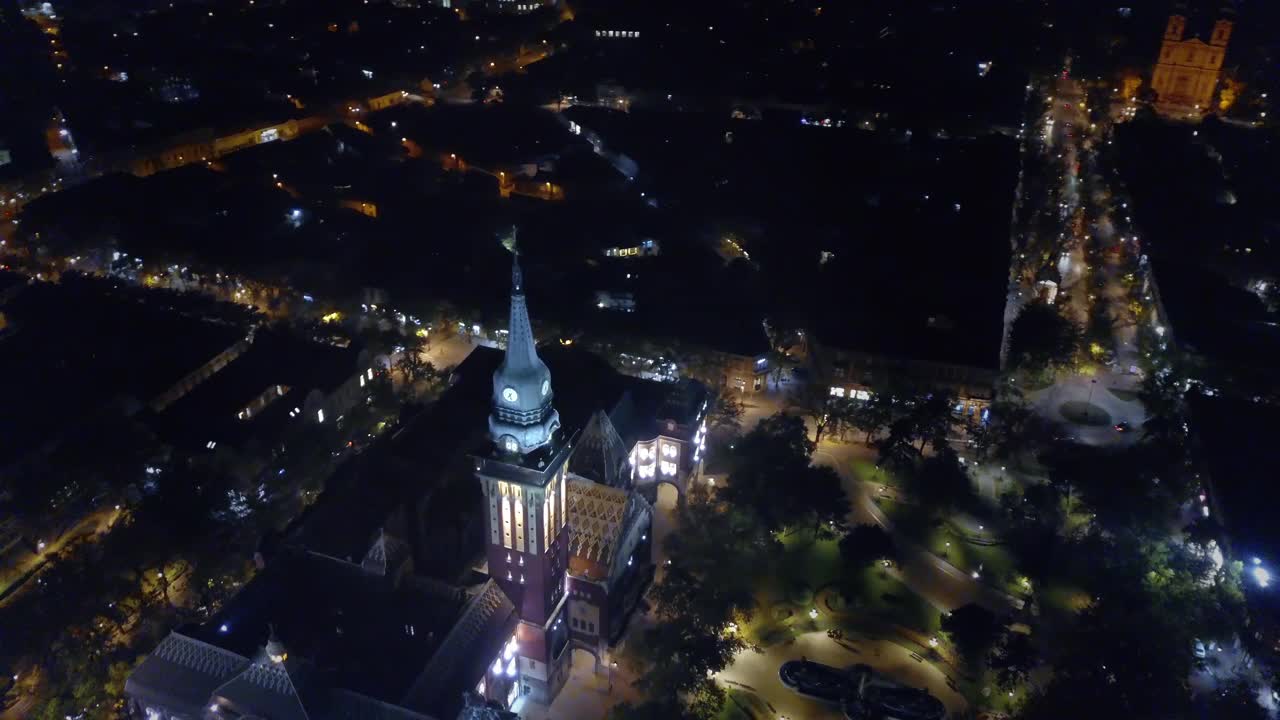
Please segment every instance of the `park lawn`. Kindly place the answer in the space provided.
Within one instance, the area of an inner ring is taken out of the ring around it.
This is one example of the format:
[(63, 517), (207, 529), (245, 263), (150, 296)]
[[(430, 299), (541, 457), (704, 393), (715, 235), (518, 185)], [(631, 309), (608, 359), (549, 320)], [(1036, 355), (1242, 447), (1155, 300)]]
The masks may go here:
[(756, 583), (756, 611), (751, 620), (742, 630), (748, 639), (765, 647), (795, 636), (799, 632), (806, 632), (814, 629), (807, 613), (813, 604), (815, 591), (839, 580), (841, 571), (838, 541), (833, 539), (814, 542), (812, 535), (806, 528), (779, 537), (783, 549), (781, 555), (773, 562), (763, 567)]
[(970, 542), (948, 525), (944, 524), (931, 533), (926, 547), (932, 552), (964, 572), (971, 573), (980, 569), (985, 583), (1009, 593), (1024, 593), (1026, 589), (1021, 582), (1021, 575), (1009, 550), (1004, 545), (986, 545)]
[(767, 706), (756, 694), (737, 688), (728, 688), (726, 695), (726, 700), (720, 712), (717, 716), (717, 720), (753, 720), (757, 717), (768, 717), (761, 711), (767, 711)]
[(889, 520), (896, 530), (912, 538), (922, 535), (929, 522), (929, 520), (918, 505), (897, 500), (882, 496), (873, 496), (874, 502)]
[(897, 488), (902, 488), (901, 478), (885, 468), (878, 468), (873, 461), (867, 458), (856, 458), (850, 461), (850, 466), (854, 476), (861, 481), (873, 485), (884, 485)]
[[(751, 620), (742, 630), (750, 641), (767, 646), (816, 629), (820, 626), (808, 617), (808, 611), (818, 604), (816, 594), (824, 588), (844, 585), (838, 541), (834, 539), (813, 541), (812, 535), (802, 530), (782, 537), (783, 553), (771, 566), (764, 569), (756, 584), (757, 609)], [(939, 622), (938, 611), (898, 580), (879, 567), (865, 570), (857, 585), (860, 590), (844, 617), (865, 624), (870, 617), (879, 622), (896, 624), (926, 632), (936, 631)], [(822, 607), (822, 624), (830, 623), (830, 613)]]
[(870, 615), (881, 621), (896, 624), (926, 633), (938, 632), (940, 622), (940, 611), (910, 589), (899, 580), (880, 567), (873, 567), (865, 570), (858, 592), (851, 600), (844, 617), (849, 618), (855, 627), (862, 615)]
[(1036, 598), (1040, 608), (1037, 636), (1048, 647), (1056, 645), (1064, 635), (1073, 632), (1078, 614), (1091, 604), (1093, 598), (1083, 589), (1068, 583), (1057, 580), (1050, 580), (1036, 589)]
[[(976, 707), (993, 712), (1015, 715), (1028, 696), (1028, 685), (1024, 684), (1016, 688), (1012, 692), (1001, 689), (997, 683), (995, 673), (988, 670), (980, 677), (966, 684), (969, 690), (965, 695)], [(981, 696), (982, 687), (990, 687), (990, 695), (986, 697)]]
[(1015, 593), (1025, 592), (1025, 588), (1020, 585), (1021, 576), (1008, 549), (999, 545), (986, 546), (966, 541), (963, 535), (951, 527), (949, 523), (932, 518), (918, 505), (881, 498), (876, 500), (877, 504), (894, 525), (895, 529), (919, 544), (932, 553), (964, 572), (971, 573), (981, 567), (987, 584), (1006, 592)]

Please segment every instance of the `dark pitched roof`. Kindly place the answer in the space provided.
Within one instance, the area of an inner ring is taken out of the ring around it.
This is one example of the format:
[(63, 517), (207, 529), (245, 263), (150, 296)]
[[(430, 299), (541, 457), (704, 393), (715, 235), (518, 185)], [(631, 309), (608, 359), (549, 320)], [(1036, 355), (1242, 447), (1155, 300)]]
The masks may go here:
[(483, 675), (491, 659), (497, 655), (514, 632), (518, 620), (513, 603), (495, 582), (490, 579), (473, 595), (463, 613), (430, 661), (422, 670), (405, 696), (403, 704), (411, 709), (436, 713), (443, 717), (455, 717), (463, 704), (463, 693), (469, 690), (474, 679)]
[[(155, 421), (156, 430), (170, 442), (199, 447), (211, 440), (238, 445), (250, 437), (275, 436), (290, 419), (289, 410), (302, 406), (308, 393), (313, 390), (330, 393), (357, 372), (360, 352), (357, 346), (342, 348), (275, 331), (259, 331), (245, 352), (162, 413)], [(238, 413), (262, 393), (278, 386), (287, 391), (247, 419), (238, 418)]]
[(311, 714), (304, 705), (304, 700), (293, 675), (294, 660), (278, 663), (266, 659), (253, 663), (214, 691), (213, 696), (220, 705), (224, 703), (247, 715), (272, 718), (272, 720), (309, 720), (313, 717), (319, 717), (319, 713)]
[(241, 672), (250, 664), (249, 659), (239, 654), (193, 638), (179, 632), (172, 632), (157, 646), (135, 670), (126, 682), (126, 691), (130, 697), (151, 701), (163, 706), (202, 709), (215, 689)]
[(696, 380), (686, 379), (673, 384), (636, 378), (628, 378), (628, 393), (611, 416), (626, 448), (630, 448), (638, 441), (652, 439), (661, 433), (675, 437), (681, 432), (668, 429), (668, 421), (687, 430), (691, 437), (694, 431), (691, 426), (710, 397), (710, 392), (706, 386)]
[(110, 283), (68, 280), (58, 284), (35, 283), (4, 305), (4, 312), (12, 329), (0, 341), (0, 444), (0, 459), (16, 456), (50, 438), (117, 398), (129, 398), (145, 404), (242, 338), (246, 331), (232, 324), (206, 322), (170, 308), (164, 294), (141, 296), (127, 288), (113, 288)]
[(379, 574), (367, 572), (358, 566), (296, 550), (283, 551), (209, 622), (191, 630), (192, 636), (245, 657), (257, 657), (272, 625), (292, 658), (305, 659), (314, 669), (309, 679), (326, 687), (339, 687), (391, 702), (398, 701), (421, 668), (429, 661), (463, 610), (465, 599), (460, 591), (442, 592), (409, 582), (394, 586)]
[(624, 481), (620, 472), (628, 456), (628, 450), (609, 417), (603, 410), (597, 410), (579, 436), (576, 449), (570, 461), (571, 471), (602, 484), (616, 487), (622, 485)]

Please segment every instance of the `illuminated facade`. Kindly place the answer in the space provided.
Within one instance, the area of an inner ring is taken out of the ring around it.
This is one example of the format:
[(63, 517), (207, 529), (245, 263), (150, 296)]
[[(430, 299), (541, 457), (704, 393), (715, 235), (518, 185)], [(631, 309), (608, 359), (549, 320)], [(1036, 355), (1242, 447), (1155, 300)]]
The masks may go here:
[(513, 666), (523, 695), (548, 704), (567, 678), (569, 668), (568, 627), (563, 617), (569, 544), (566, 515), (567, 463), (573, 442), (560, 431), (559, 415), (554, 408), (550, 372), (537, 354), (525, 299), (523, 277), (517, 261), (513, 265), (509, 340), (503, 361), (494, 373), (489, 430), (493, 445), (489, 452), (475, 457), (476, 471), (486, 500), (487, 558), (490, 574), (516, 606), (520, 620), (517, 628), (518, 662)]
[[(527, 309), (522, 274), (517, 263), (513, 271), (509, 336), (502, 362), (493, 373), (488, 448), (473, 459), (485, 500), (488, 573), (513, 602), (517, 612), (515, 679), (520, 689), (515, 697), (549, 705), (567, 679), (573, 648), (586, 650), (602, 663), (610, 638), (616, 638), (652, 572), (649, 536), (653, 510), (627, 474), (628, 455), (603, 410), (597, 411), (582, 433), (563, 431), (553, 401), (550, 371), (537, 353)], [(692, 463), (674, 441), (650, 440), (666, 458), (668, 479), (674, 483), (676, 465)], [(571, 471), (571, 461), (578, 465), (590, 458), (603, 459), (589, 469), (592, 479)], [(492, 687), (483, 695), (512, 708), (514, 702)], [(602, 421), (612, 433), (610, 443), (600, 444)]]
[(553, 7), (557, 4), (554, 0), (488, 0), (487, 6), (491, 11), (505, 13), (515, 13), (519, 14), (531, 12), (546, 7)]
[(811, 361), (818, 381), (827, 385), (830, 397), (865, 401), (870, 399), (876, 386), (898, 384), (904, 387), (931, 388), (945, 391), (956, 398), (955, 413), (969, 419), (986, 419), (999, 369), (954, 361), (947, 362), (845, 349), (815, 341), (811, 345)]
[(1207, 43), (1198, 37), (1187, 37), (1188, 18), (1181, 9), (1169, 18), (1158, 58), (1153, 71), (1151, 86), (1156, 93), (1156, 110), (1164, 115), (1178, 118), (1199, 117), (1210, 111), (1233, 26), (1232, 11), (1228, 7), (1223, 9), (1214, 23)]
[(203, 140), (175, 145), (157, 153), (145, 155), (135, 162), (132, 171), (136, 176), (145, 177), (162, 171), (219, 158), (249, 147), (272, 142), (293, 140), (304, 131), (298, 120), (289, 120), (281, 124), (246, 130), (228, 135), (207, 138)]

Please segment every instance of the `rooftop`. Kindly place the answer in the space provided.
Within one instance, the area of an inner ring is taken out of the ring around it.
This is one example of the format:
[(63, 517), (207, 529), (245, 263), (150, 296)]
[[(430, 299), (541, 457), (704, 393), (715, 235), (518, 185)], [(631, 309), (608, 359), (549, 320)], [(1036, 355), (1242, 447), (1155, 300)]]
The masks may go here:
[(942, 139), (923, 133), (908, 135), (843, 128), (813, 128), (781, 116), (748, 122), (713, 113), (637, 111), (622, 113), (574, 107), (567, 114), (602, 137), (607, 147), (630, 155), (641, 167), (636, 190), (655, 193), (669, 230), (656, 236), (663, 245), (663, 256), (635, 261), (624, 272), (637, 274), (626, 285), (638, 302), (635, 314), (601, 313), (599, 324), (654, 337), (686, 338), (743, 355), (768, 349), (760, 324), (766, 316), (778, 328), (810, 327), (825, 342), (847, 348), (919, 356), (929, 360), (997, 367), (1009, 260), (1009, 218), (1018, 174), (1016, 141), (996, 134), (972, 139)]
[[(1280, 487), (1262, 479), (1268, 469), (1280, 465), (1280, 448), (1273, 439), (1280, 428), (1280, 410), (1267, 404), (1227, 398), (1192, 395), (1190, 399), (1194, 429), (1200, 440), (1210, 475), (1213, 506), (1226, 530), (1235, 558), (1248, 562), (1251, 557), (1260, 557), (1273, 568), (1280, 566), (1280, 531), (1275, 522), (1274, 509), (1280, 502)], [(1273, 589), (1265, 593), (1253, 592), (1254, 600), (1265, 600), (1268, 606), (1280, 612), (1280, 601)]]
[(8, 458), (21, 449), (31, 449), (92, 413), (122, 400), (125, 413), (138, 409), (244, 337), (246, 329), (229, 322), (211, 322), (181, 305), (185, 298), (116, 285), (111, 282), (69, 275), (60, 284), (36, 283), (24, 289), (2, 307), (10, 328), (0, 339), (0, 392), (6, 412), (1, 412), (0, 457)]
[(1154, 274), (1158, 281), (1161, 299), (1173, 329), (1175, 340), (1214, 363), (1209, 381), (1223, 375), (1246, 380), (1261, 379), (1265, 385), (1251, 385), (1257, 389), (1271, 385), (1278, 377), (1273, 359), (1280, 356), (1280, 320), (1275, 313), (1270, 312), (1256, 294), (1232, 285), (1221, 275), (1207, 267), (1173, 261), (1155, 261)]
[[(157, 419), (157, 430), (170, 440), (195, 447), (202, 446), (210, 440), (239, 444), (253, 437), (273, 437), (290, 418), (290, 410), (304, 404), (307, 394), (314, 389), (328, 394), (357, 373), (360, 350), (354, 346), (343, 348), (311, 341), (289, 334), (268, 329), (255, 332), (253, 342), (245, 352), (186, 396), (165, 410)], [(266, 392), (271, 402), (262, 408), (254, 407), (251, 415), (242, 418), (239, 414)]]
[(435, 588), (421, 588), (408, 581), (394, 588), (386, 578), (366, 572), (359, 566), (304, 552), (289, 551), (277, 557), (207, 623), (188, 632), (192, 637), (246, 657), (255, 658), (266, 641), (271, 626), (290, 654), (305, 659), (332, 682), (353, 691), (396, 703), (439, 647), (466, 605), (466, 596), (460, 591), (443, 592)]
[[(494, 582), (464, 589), (409, 577), (398, 585), (350, 564), (298, 551), (277, 558), (206, 624), (172, 632), (128, 679), (130, 696), (201, 709), (210, 698), (247, 715), (280, 718), (396, 718), (455, 717), (462, 706), (462, 696), (515, 631), (515, 608)], [(268, 637), (279, 643), (284, 659), (278, 663), (267, 657)]]
[(631, 495), (626, 489), (611, 487), (588, 480), (571, 478), (566, 499), (570, 532), (569, 567), (572, 572), (595, 579), (603, 579), (609, 576), (617, 549), (616, 544), (624, 529), (623, 522), (629, 518), (628, 512)]

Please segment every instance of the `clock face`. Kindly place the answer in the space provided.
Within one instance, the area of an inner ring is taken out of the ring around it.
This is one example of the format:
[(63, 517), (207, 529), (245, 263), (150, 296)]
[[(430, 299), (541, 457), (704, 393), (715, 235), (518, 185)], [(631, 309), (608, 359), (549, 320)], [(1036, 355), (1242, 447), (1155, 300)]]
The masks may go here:
[(502, 392), (502, 396), (505, 401), (513, 403), (517, 401), (518, 395), (515, 389), (511, 387), (506, 387)]
[(544, 379), (541, 386), (541, 393), (543, 397), (547, 396), (550, 390), (550, 384), (548, 379)]

